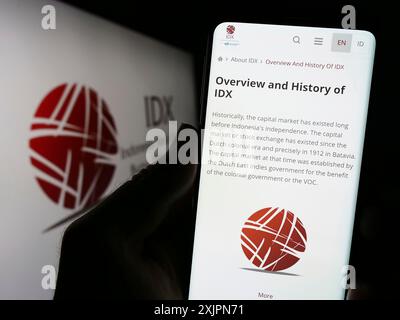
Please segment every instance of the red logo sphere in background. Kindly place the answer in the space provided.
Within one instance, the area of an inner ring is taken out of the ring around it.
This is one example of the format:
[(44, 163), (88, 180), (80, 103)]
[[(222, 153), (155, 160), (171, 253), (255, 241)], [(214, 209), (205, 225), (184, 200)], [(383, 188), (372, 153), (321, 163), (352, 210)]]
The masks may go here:
[(233, 34), (235, 31), (235, 26), (231, 25), (228, 25), (226, 29), (227, 33), (229, 34)]
[(295, 264), (299, 259), (298, 253), (305, 251), (307, 238), (305, 229), (301, 221), (290, 211), (284, 209), (268, 207), (260, 210), (251, 215), (244, 224), (241, 234), (241, 245), (245, 255), (250, 261), (254, 265), (259, 268), (270, 271), (278, 271), (286, 269)]
[(115, 163), (112, 158), (118, 151), (116, 136), (117, 132), (114, 120), (109, 111), (107, 104), (93, 89), (77, 84), (63, 84), (50, 91), (42, 101), (36, 111), (31, 127), (31, 137), (29, 142), (31, 163), (36, 170), (36, 180), (46, 195), (54, 202), (65, 208), (77, 210), (83, 210), (100, 199), (112, 179), (115, 169)]

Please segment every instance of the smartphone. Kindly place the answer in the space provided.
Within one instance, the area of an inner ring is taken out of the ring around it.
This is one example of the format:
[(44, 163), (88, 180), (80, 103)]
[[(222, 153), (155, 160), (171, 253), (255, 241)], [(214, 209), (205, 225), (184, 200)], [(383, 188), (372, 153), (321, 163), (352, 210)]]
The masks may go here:
[(189, 299), (343, 299), (354, 269), (348, 266), (356, 204), (375, 48), (375, 37), (367, 31), (225, 22), (218, 25), (214, 30), (207, 83), (205, 87), (206, 102), (202, 114), (204, 132), (197, 200), (197, 213)]

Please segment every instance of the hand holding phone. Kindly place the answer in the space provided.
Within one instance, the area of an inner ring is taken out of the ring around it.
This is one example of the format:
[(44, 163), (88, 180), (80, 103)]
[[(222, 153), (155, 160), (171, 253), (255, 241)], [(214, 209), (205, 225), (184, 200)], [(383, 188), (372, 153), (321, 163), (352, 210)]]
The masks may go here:
[(361, 163), (375, 44), (374, 35), (365, 31), (234, 23), (222, 23), (214, 30), (206, 107), (204, 114), (204, 136), (197, 208), (197, 217), (190, 290), (190, 299), (342, 299), (344, 295)]

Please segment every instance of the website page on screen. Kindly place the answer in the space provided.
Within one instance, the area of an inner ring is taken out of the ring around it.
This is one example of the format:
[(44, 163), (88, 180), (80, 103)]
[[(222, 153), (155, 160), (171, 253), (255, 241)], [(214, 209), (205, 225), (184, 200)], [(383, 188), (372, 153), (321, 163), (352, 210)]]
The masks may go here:
[(212, 49), (199, 190), (195, 239), (190, 290), (190, 299), (343, 299), (345, 291), (344, 280), (347, 273), (363, 146), (375, 46), (374, 36), (366, 31), (234, 23), (222, 23), (215, 29)]

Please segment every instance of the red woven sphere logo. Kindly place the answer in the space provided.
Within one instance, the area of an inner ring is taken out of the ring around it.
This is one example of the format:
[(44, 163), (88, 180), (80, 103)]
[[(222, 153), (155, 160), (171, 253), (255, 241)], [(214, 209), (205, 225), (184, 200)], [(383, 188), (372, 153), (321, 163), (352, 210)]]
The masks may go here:
[(67, 209), (82, 210), (99, 200), (108, 186), (113, 176), (115, 169), (115, 162), (111, 159), (118, 151), (116, 136), (117, 132), (114, 120), (109, 111), (107, 104), (96, 91), (86, 86), (74, 84), (63, 84), (55, 88), (46, 95), (36, 110), (31, 127), (31, 137), (29, 142), (31, 163), (35, 169), (35, 177), (41, 189), (53, 202)]
[(291, 212), (285, 209), (268, 207), (260, 210), (251, 215), (244, 224), (241, 234), (241, 245), (244, 253), (251, 263), (259, 268), (270, 271), (278, 271), (286, 269), (294, 265), (299, 259), (299, 253), (305, 252), (307, 236), (305, 229), (301, 221)]
[(226, 29), (227, 33), (229, 34), (233, 34), (235, 31), (235, 26), (231, 25), (228, 25)]

